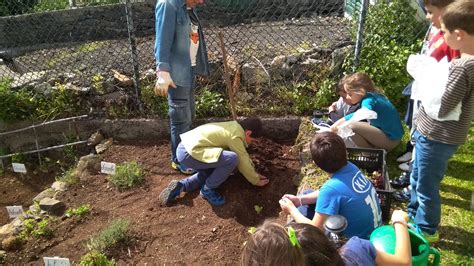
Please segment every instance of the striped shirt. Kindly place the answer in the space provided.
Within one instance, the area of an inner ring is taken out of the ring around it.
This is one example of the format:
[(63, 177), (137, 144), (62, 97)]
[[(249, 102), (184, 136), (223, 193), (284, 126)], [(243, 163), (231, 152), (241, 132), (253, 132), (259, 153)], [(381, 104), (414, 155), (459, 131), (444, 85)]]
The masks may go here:
[(462, 102), (461, 113), (459, 121), (440, 121), (433, 119), (427, 115), (421, 106), (417, 119), (417, 128), (420, 133), (429, 139), (446, 144), (462, 145), (466, 140), (471, 122), (474, 116), (474, 56), (465, 57), (453, 60), (446, 88), (441, 100), (441, 104), (438, 117), (444, 117), (457, 106), (459, 102)]

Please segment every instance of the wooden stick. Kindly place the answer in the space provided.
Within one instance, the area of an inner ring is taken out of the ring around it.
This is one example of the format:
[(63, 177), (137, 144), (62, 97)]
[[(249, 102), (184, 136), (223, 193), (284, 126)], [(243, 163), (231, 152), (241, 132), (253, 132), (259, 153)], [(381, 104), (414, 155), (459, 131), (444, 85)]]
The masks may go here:
[(234, 96), (231, 79), (229, 65), (228, 67), (227, 55), (224, 42), (223, 33), (219, 32), (218, 36), (219, 36), (223, 57), (224, 71), (224, 75), (226, 82), (226, 86), (229, 97), (230, 103), (230, 107), (232, 115), (233, 120), (237, 120), (237, 117), (235, 107)]

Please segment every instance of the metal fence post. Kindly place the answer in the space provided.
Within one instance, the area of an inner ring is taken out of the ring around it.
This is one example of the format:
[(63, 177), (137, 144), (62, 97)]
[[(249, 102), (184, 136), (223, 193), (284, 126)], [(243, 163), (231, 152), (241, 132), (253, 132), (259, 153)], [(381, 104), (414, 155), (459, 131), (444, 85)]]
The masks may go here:
[(135, 94), (138, 107), (139, 111), (143, 111), (143, 105), (141, 100), (140, 79), (139, 66), (137, 50), (136, 44), (135, 27), (133, 17), (133, 11), (131, 5), (130, 0), (125, 0), (125, 9), (126, 13), (127, 23), (128, 34), (131, 52), (131, 57), (133, 66), (134, 76), (134, 82)]
[(362, 0), (361, 8), (359, 18), (356, 43), (354, 56), (354, 60), (353, 71), (358, 67), (359, 63), (360, 55), (363, 43), (363, 36), (366, 18), (369, 5), (369, 0)]

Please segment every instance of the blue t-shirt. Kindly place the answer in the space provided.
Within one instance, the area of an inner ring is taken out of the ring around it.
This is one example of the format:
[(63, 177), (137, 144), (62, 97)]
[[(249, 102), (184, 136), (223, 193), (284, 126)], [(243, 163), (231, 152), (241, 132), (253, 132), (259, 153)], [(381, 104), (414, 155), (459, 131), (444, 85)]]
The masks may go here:
[(357, 237), (352, 237), (340, 250), (340, 254), (344, 262), (344, 265), (349, 266), (368, 266), (375, 265), (376, 251), (375, 247), (367, 240), (361, 239)]
[[(401, 122), (400, 116), (398, 112), (390, 101), (383, 95), (376, 93), (368, 92), (365, 96), (361, 101), (361, 108), (366, 108), (373, 111), (377, 113), (377, 118), (369, 120), (371, 125), (380, 129), (386, 134), (389, 139), (394, 140), (399, 140), (403, 137), (404, 131)], [(353, 117), (353, 113), (352, 113), (345, 116), (345, 119), (348, 120)]]
[(347, 219), (348, 225), (343, 234), (347, 237), (357, 236), (361, 238), (368, 239), (372, 231), (376, 228), (381, 225), (381, 210), (379, 200), (375, 189), (372, 184), (353, 163), (348, 162), (348, 164), (338, 171), (333, 174), (332, 178), (325, 182), (321, 188), (316, 203), (316, 207), (315, 212), (328, 215), (334, 215), (338, 214), (343, 216)]

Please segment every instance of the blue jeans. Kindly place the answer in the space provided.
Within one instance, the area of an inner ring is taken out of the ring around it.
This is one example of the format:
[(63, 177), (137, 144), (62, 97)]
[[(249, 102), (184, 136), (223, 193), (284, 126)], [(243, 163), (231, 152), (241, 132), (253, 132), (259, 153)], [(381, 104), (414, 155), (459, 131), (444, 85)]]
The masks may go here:
[(448, 161), (457, 150), (458, 145), (454, 145), (446, 144), (430, 140), (416, 130), (413, 134), (416, 143), (415, 148), (415, 156), (412, 167), (412, 171), (410, 179), (410, 183), (412, 188), (410, 202), (408, 206), (408, 212), (410, 216), (421, 230), (430, 234), (434, 234), (437, 230), (440, 221), (441, 213), (441, 202), (439, 192), (441, 182), (447, 169)]
[(223, 150), (217, 162), (209, 163), (202, 162), (195, 159), (185, 150), (184, 146), (180, 143), (177, 149), (177, 156), (178, 162), (186, 167), (190, 167), (197, 171), (195, 174), (185, 179), (180, 181), (184, 186), (184, 191), (187, 192), (193, 191), (201, 188), (205, 184), (210, 189), (214, 189), (220, 186), (229, 176), (238, 164), (238, 157), (235, 152)]
[(168, 92), (168, 100), (169, 112), (170, 126), (171, 142), (172, 162), (178, 163), (176, 155), (176, 150), (181, 140), (179, 135), (186, 132), (191, 129), (192, 122), (195, 116), (195, 101), (193, 85), (192, 83), (189, 87), (179, 86), (176, 88), (170, 88)]

